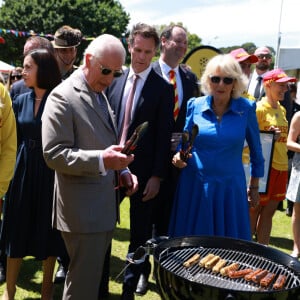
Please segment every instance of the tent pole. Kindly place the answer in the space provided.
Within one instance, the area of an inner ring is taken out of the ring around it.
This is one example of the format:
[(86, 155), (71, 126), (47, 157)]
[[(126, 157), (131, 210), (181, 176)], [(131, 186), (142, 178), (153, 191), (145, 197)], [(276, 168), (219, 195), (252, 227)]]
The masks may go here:
[(283, 0), (281, 0), (281, 4), (280, 13), (279, 22), (278, 35), (277, 48), (276, 52), (274, 68), (278, 68), (279, 54), (280, 50), (281, 36), (281, 20), (282, 14)]

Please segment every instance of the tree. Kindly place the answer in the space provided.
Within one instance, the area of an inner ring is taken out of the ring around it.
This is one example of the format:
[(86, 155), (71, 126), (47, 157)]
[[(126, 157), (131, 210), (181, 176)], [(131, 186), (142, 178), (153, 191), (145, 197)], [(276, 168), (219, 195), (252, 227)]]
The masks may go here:
[[(30, 32), (42, 34), (54, 34), (57, 29), (63, 25), (68, 25), (80, 29), (85, 37), (95, 37), (104, 33), (109, 33), (121, 38), (129, 22), (130, 17), (124, 10), (121, 4), (115, 0), (23, 0), (13, 1), (5, 1), (0, 9), (0, 28), (16, 30), (20, 32)], [(5, 60), (16, 65), (22, 63), (21, 58), (25, 41), (28, 36), (23, 37), (10, 34), (5, 34), (6, 44), (0, 44), (1, 55), (1, 59)], [(78, 55), (81, 59), (83, 49), (86, 47), (89, 41), (83, 40), (82, 44), (79, 48)]]
[[(249, 54), (253, 54), (255, 51), (257, 47), (253, 42), (246, 42), (241, 45), (237, 45), (233, 46), (225, 47), (220, 48), (220, 51), (223, 53), (228, 53), (235, 49), (240, 48), (244, 48)], [(273, 47), (269, 46), (265, 46), (268, 47), (273, 55), (277, 54)]]
[(201, 45), (201, 40), (203, 40), (196, 35), (197, 34), (192, 34), (188, 32), (188, 48), (187, 53), (191, 51), (193, 49)]

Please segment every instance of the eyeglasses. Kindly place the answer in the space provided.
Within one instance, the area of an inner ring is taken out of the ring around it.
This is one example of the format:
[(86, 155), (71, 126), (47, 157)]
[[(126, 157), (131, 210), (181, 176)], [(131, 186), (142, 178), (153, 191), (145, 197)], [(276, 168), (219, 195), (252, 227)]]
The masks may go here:
[(211, 82), (217, 84), (218, 84), (222, 81), (224, 84), (229, 85), (233, 83), (234, 79), (235, 78), (228, 77), (212, 76), (211, 74), (210, 78)]
[(114, 70), (114, 71), (108, 68), (103, 67), (100, 63), (100, 69), (102, 74), (106, 76), (107, 75), (111, 74), (113, 71), (113, 77), (119, 77), (123, 75), (123, 71), (122, 69), (120, 70)]
[(260, 59), (271, 59), (272, 57), (272, 55), (270, 54), (261, 54), (256, 56)]
[(12, 75), (9, 77), (13, 80), (20, 80), (22, 77), (22, 75), (20, 74), (16, 75)]

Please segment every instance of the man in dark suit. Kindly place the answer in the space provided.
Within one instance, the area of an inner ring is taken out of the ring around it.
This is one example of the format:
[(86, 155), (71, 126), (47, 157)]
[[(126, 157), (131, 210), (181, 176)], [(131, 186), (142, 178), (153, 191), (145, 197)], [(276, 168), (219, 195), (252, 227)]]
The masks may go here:
[[(134, 162), (131, 163), (130, 168), (137, 177), (139, 182), (139, 191), (130, 198), (130, 238), (129, 253), (133, 252), (151, 238), (153, 219), (153, 213), (155, 198), (159, 192), (161, 181), (165, 178), (170, 147), (171, 133), (173, 122), (173, 103), (174, 95), (172, 87), (151, 68), (151, 61), (159, 44), (159, 37), (154, 27), (140, 23), (134, 26), (130, 34), (128, 46), (131, 57), (131, 66), (125, 72), (125, 76), (115, 80), (108, 89), (107, 93), (117, 117), (121, 141), (124, 139), (124, 130), (126, 123), (126, 114), (131, 92), (134, 85), (134, 78), (138, 77), (132, 105), (129, 113), (130, 117), (128, 130), (125, 139), (129, 138), (137, 126), (146, 121), (149, 123), (148, 128), (138, 145), (134, 153), (135, 157)], [(126, 269), (123, 287), (122, 300), (134, 299), (134, 294), (141, 272), (148, 281), (151, 267), (148, 257), (143, 264), (137, 265), (131, 265)]]
[(117, 129), (114, 116), (103, 90), (109, 86), (115, 76), (123, 76), (122, 68), (125, 58), (125, 50), (119, 39), (111, 35), (106, 34), (100, 36), (92, 41), (85, 51), (83, 67), (77, 70), (52, 91), (48, 97), (42, 119), (42, 141), (45, 160), (49, 167), (55, 169), (55, 177), (53, 211), (53, 226), (61, 231), (70, 259), (69, 269), (66, 278), (62, 300), (80, 300), (85, 299), (94, 300), (98, 299), (99, 282), (101, 278), (105, 254), (112, 238), (113, 232), (118, 216), (118, 205), (115, 192), (117, 170), (124, 170), (120, 175), (120, 182), (124, 183), (130, 196), (137, 188), (137, 180), (126, 167), (135, 158), (121, 153), (122, 147), (117, 144)]
[[(176, 81), (179, 105), (179, 112), (177, 118), (174, 119), (174, 123), (172, 131), (172, 145), (170, 153), (171, 158), (174, 155), (185, 124), (186, 111), (187, 107), (187, 101), (191, 98), (200, 96), (198, 81), (198, 79), (196, 75), (190, 71), (188, 66), (179, 65), (187, 51), (188, 43), (187, 32), (181, 25), (170, 25), (163, 30), (160, 37), (160, 49), (161, 51), (159, 60), (153, 64), (153, 69), (168, 82), (169, 80), (169, 72), (174, 69), (176, 76)], [(162, 183), (160, 192), (157, 198), (155, 214), (155, 219), (156, 235), (167, 235), (174, 194), (176, 188), (179, 169), (174, 167), (169, 160), (168, 169), (168, 175)]]

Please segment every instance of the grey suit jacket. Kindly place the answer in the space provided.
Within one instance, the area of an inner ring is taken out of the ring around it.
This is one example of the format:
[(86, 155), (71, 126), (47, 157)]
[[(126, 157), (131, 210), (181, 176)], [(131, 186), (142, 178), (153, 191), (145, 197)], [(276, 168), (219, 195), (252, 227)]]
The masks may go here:
[[(109, 169), (106, 176), (100, 176), (99, 171), (99, 150), (103, 150), (113, 144), (117, 144), (117, 128), (110, 124), (94, 93), (90, 90), (83, 78), (80, 68), (53, 90), (47, 99), (42, 119), (42, 137), (44, 156), (49, 167), (55, 170), (54, 204), (53, 211), (53, 226), (60, 230), (68, 232), (83, 233), (99, 232), (112, 230), (116, 222), (118, 208), (116, 204), (115, 183), (116, 173)], [(113, 113), (109, 106), (110, 116), (115, 124)]]

